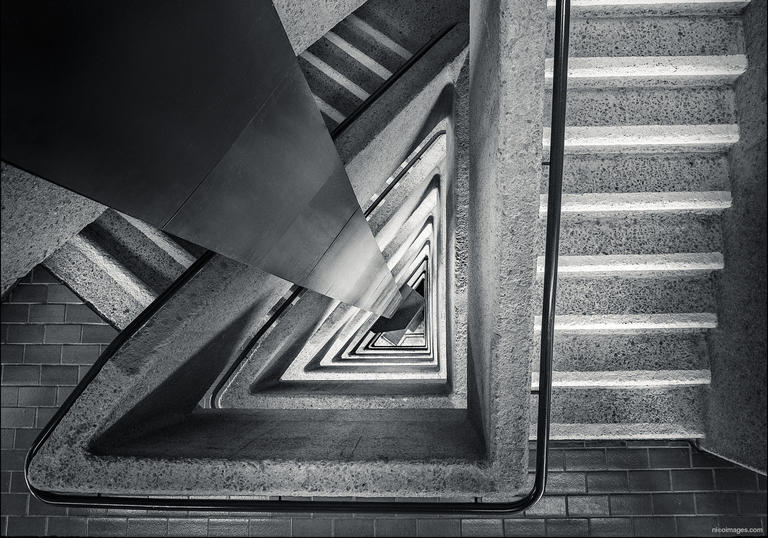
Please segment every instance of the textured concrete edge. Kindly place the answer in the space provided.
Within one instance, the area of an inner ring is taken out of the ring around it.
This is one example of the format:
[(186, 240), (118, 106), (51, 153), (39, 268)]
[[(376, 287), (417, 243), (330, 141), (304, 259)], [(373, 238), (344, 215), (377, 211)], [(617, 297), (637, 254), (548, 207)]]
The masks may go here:
[(2, 167), (2, 266), (2, 294), (5, 295), (18, 279), (24, 276), (35, 266), (44, 260), (103, 212), (106, 207), (3, 162)]
[(470, 160), (472, 189), (469, 196), (470, 218), (468, 310), (476, 313), (468, 324), (469, 361), (473, 364), (490, 460), (499, 466), (504, 479), (512, 483), (524, 483), (528, 445), (529, 379), (530, 354), (534, 336), (531, 300), (536, 264), (534, 241), (538, 217), (536, 210), (541, 173), (545, 31), (546, 6), (519, 0), (488, 0), (472, 4), (470, 11), (471, 32), (470, 43)]
[(766, 473), (766, 441), (768, 434), (766, 419), (766, 296), (766, 160), (766, 0), (753, 0), (743, 15), (745, 42), (749, 64), (746, 73), (740, 77), (735, 86), (739, 125), (741, 132), (740, 140), (730, 153), (731, 190), (733, 202), (723, 219), (724, 266), (718, 300), (718, 326), (710, 340), (712, 380), (706, 439), (701, 443), (703, 448), (747, 467)]

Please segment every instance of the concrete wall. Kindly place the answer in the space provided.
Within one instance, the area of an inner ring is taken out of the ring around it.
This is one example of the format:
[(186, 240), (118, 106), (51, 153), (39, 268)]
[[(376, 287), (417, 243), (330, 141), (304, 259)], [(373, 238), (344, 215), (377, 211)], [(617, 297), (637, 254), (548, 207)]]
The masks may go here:
[(707, 436), (703, 446), (725, 457), (765, 472), (767, 451), (766, 406), (767, 395), (766, 374), (766, 305), (768, 301), (766, 290), (766, 198), (766, 155), (768, 151), (766, 143), (766, 0), (752, 0), (744, 15), (744, 30), (749, 67), (737, 82), (735, 87), (741, 140), (730, 154), (733, 208), (725, 214), (723, 223), (725, 264), (719, 292), (718, 328), (712, 336), (712, 386), (710, 398)]
[(547, 494), (536, 507), (517, 517), (505, 519), (461, 519), (422, 514), (417, 517), (388, 515), (368, 516), (302, 514), (290, 515), (140, 511), (57, 507), (41, 503), (30, 495), (23, 478), (23, 458), (35, 437), (116, 332), (59, 282), (40, 266), (24, 278), (2, 305), (2, 468), (0, 484), (0, 535), (181, 536), (197, 535), (304, 536), (313, 534), (323, 536), (555, 536), (710, 535), (712, 527), (762, 527), (762, 532), (741, 535), (764, 535), (766, 511), (766, 478), (737, 467), (724, 460), (697, 452), (683, 442), (649, 441), (594, 443), (555, 443), (550, 453), (550, 473)]
[(105, 210), (104, 206), (2, 162), (1, 196), (2, 202), (1, 290), (4, 295), (13, 284), (46, 258), (85, 226), (97, 218)]
[(279, 15), (296, 55), (300, 54), (347, 16), (363, 4), (366, 0), (273, 0), (273, 4)]
[[(538, 199), (542, 154), (542, 99), (544, 92), (545, 3), (525, 0), (485, 0), (472, 3), (470, 9), (470, 163), (468, 281), (468, 347), (479, 398), (491, 458), (511, 474), (521, 468), (528, 436), (529, 364), (534, 337), (531, 301), (536, 263), (535, 240), (538, 223)], [(503, 400), (516, 402), (520, 405), (504, 405)]]

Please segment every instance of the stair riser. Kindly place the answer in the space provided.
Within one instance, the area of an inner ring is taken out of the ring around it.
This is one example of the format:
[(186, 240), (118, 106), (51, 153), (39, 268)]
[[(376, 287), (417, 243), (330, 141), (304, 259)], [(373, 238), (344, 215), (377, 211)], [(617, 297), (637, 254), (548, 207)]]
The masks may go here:
[[(733, 91), (730, 87), (712, 88), (635, 89), (629, 88), (616, 89), (572, 90), (568, 92), (567, 113), (567, 124), (574, 126), (640, 125), (715, 124), (726, 124), (735, 122)], [(551, 92), (547, 92), (544, 99), (545, 125), (551, 125)]]
[(312, 93), (320, 98), (345, 116), (348, 115), (356, 109), (363, 100), (356, 96), (346, 87), (333, 80), (329, 75), (307, 61), (303, 57), (298, 57), (299, 65), (304, 73)]
[(321, 39), (308, 49), (313, 54), (369, 93), (375, 91), (382, 83), (383, 79), (357, 61), (343, 50), (326, 39)]
[[(708, 275), (697, 277), (660, 278), (618, 278), (614, 277), (592, 278), (560, 278), (558, 284), (556, 313), (561, 314), (626, 314), (692, 312), (711, 312), (716, 310), (714, 278)], [(542, 282), (538, 281), (533, 311), (539, 312), (541, 308), (542, 290)]]
[[(106, 268), (97, 260), (78, 249), (70, 242), (64, 245), (45, 261), (44, 265), (98, 311), (106, 319), (121, 329), (127, 326), (154, 298), (149, 290), (131, 274), (127, 272), (120, 276), (113, 276), (108, 273)], [(135, 294), (130, 291), (132, 289), (136, 290)]]
[[(569, 55), (575, 57), (598, 56), (637, 56), (714, 55), (737, 54), (744, 52), (742, 27), (739, 17), (695, 16), (693, 17), (631, 17), (609, 18), (575, 18), (571, 20)], [(548, 51), (554, 51), (554, 21), (550, 21), (548, 32)]]
[[(553, 344), (553, 370), (558, 371), (600, 371), (623, 370), (664, 370), (705, 369), (709, 367), (705, 332), (673, 333), (662, 333), (646, 332), (634, 334), (587, 334), (583, 335), (563, 334), (556, 334)], [(540, 339), (537, 337), (532, 359), (532, 371), (539, 371)]]
[(344, 21), (333, 29), (339, 36), (389, 70), (394, 72), (403, 62), (403, 58), (377, 41), (377, 40), (348, 21)]
[[(640, 254), (655, 254), (685, 252), (722, 252), (721, 215), (718, 213), (713, 214), (701, 213), (650, 213), (648, 214), (621, 214), (609, 217), (593, 217), (574, 215), (564, 215), (561, 222), (560, 241), (560, 255)], [(540, 254), (544, 253), (544, 240), (546, 232), (546, 222), (542, 219), (539, 226), (539, 236)]]
[[(658, 154), (656, 155), (614, 155), (610, 156), (588, 155), (566, 155), (564, 164), (563, 193), (633, 192), (695, 191), (706, 191), (729, 190), (728, 164), (726, 156), (721, 154)], [(545, 194), (548, 184), (548, 168), (544, 167), (542, 178), (541, 192)]]
[[(750, 0), (725, 0), (714, 2), (703, 2), (695, 0), (685, 1), (678, 0), (662, 3), (652, 1), (648, 2), (642, 0), (635, 2), (607, 2), (602, 5), (596, 5), (591, 1), (581, 2), (577, 0), (571, 3), (571, 17), (597, 18), (604, 17), (631, 16), (640, 17), (714, 15), (731, 16), (739, 15), (748, 4)], [(547, 0), (548, 13), (553, 18), (555, 11), (555, 0)]]
[[(552, 392), (551, 409), (551, 423), (600, 423), (609, 424), (632, 423), (680, 423), (692, 426), (699, 425), (704, 415), (708, 386), (685, 386), (670, 388), (638, 389), (601, 389), (593, 388), (585, 389), (554, 387)], [(531, 419), (535, 420), (538, 397), (532, 394)]]
[(158, 246), (139, 230), (113, 211), (108, 211), (93, 224), (83, 231), (85, 235), (107, 252), (122, 265), (157, 294), (163, 291), (184, 271), (185, 267)]

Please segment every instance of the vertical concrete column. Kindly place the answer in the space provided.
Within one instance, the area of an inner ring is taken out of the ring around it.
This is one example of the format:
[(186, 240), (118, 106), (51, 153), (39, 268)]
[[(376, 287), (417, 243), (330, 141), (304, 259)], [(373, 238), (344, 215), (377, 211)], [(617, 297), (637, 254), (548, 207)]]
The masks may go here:
[(766, 365), (766, 272), (766, 155), (768, 151), (766, 140), (766, 0), (753, 0), (746, 9), (743, 18), (748, 68), (735, 85), (740, 137), (730, 156), (732, 207), (723, 217), (723, 237), (725, 266), (719, 289), (718, 312), (718, 327), (711, 338), (711, 361), (712, 379), (706, 439), (702, 446), (734, 462), (766, 472)]
[(468, 285), (468, 340), (470, 371), (477, 390), (476, 403), (482, 416), (490, 460), (498, 466), (497, 475), (511, 488), (523, 484), (527, 467), (527, 443), (529, 428), (530, 373), (529, 366), (534, 340), (532, 296), (536, 268), (539, 182), (541, 173), (544, 78), (546, 2), (526, 0), (483, 0), (470, 4), (470, 161)]

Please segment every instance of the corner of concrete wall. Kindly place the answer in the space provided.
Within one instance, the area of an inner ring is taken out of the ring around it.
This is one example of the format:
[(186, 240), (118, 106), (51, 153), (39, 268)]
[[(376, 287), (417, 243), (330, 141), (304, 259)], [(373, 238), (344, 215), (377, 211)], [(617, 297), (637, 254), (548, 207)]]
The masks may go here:
[(363, 4), (366, 0), (338, 0), (331, 2), (324, 0), (273, 0), (273, 4), (282, 22), (296, 55), (299, 55), (341, 21)]
[(490, 458), (500, 468), (502, 480), (515, 481), (526, 465), (529, 426), (530, 362), (534, 336), (531, 303), (536, 264), (539, 180), (541, 174), (546, 3), (524, 0), (485, 0), (470, 3), (470, 161), (468, 285), (468, 336), (469, 358), (473, 365)]
[(100, 215), (106, 208), (102, 205), (3, 162), (1, 175), (2, 189), (2, 240), (1, 244), (2, 274), (1, 283), (3, 295), (23, 276)]
[(768, 430), (766, 426), (766, 357), (768, 350), (766, 343), (766, 245), (768, 241), (766, 231), (766, 155), (768, 151), (766, 144), (766, 0), (752, 0), (744, 14), (744, 31), (749, 68), (737, 81), (735, 88), (741, 138), (730, 154), (732, 207), (723, 218), (723, 234), (725, 267), (720, 286), (718, 306), (718, 327), (711, 339), (712, 380), (706, 437), (701, 446), (723, 457), (765, 473)]

